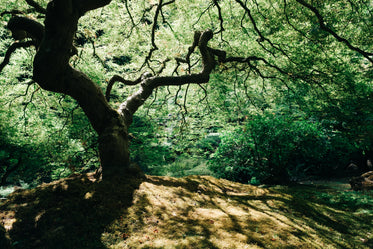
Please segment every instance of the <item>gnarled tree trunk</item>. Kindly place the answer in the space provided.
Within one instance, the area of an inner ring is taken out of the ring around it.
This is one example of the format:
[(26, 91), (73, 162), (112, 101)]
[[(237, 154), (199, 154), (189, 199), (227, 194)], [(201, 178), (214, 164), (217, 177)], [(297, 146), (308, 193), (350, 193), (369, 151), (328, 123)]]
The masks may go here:
[(115, 111), (108, 103), (102, 91), (94, 82), (81, 72), (76, 70), (69, 65), (69, 60), (73, 50), (73, 41), (77, 28), (79, 18), (88, 10), (100, 7), (109, 3), (110, 1), (90, 1), (55, 0), (48, 4), (45, 21), (45, 31), (36, 55), (34, 61), (33, 79), (43, 88), (50, 91), (66, 94), (76, 99), (89, 119), (93, 127), (99, 135), (99, 147), (101, 166), (103, 169), (104, 177), (125, 173), (129, 166), (128, 134), (127, 123), (124, 116)]
[[(137, 173), (137, 169), (130, 168), (128, 132), (128, 127), (132, 124), (133, 115), (158, 86), (178, 86), (191, 83), (200, 84), (208, 82), (212, 71), (217, 64), (231, 62), (246, 63), (261, 60), (267, 63), (264, 59), (252, 56), (246, 58), (240, 57), (232, 57), (226, 58), (226, 52), (208, 47), (208, 43), (213, 37), (213, 33), (210, 29), (202, 32), (195, 32), (192, 46), (188, 48), (188, 53), (185, 58), (174, 58), (180, 62), (190, 64), (190, 56), (198, 47), (201, 57), (201, 72), (174, 76), (162, 76), (145, 73), (136, 80), (132, 81), (126, 80), (116, 74), (110, 81), (105, 96), (99, 86), (89, 79), (86, 75), (70, 66), (69, 60), (76, 50), (73, 45), (73, 40), (76, 33), (79, 20), (86, 12), (109, 4), (111, 0), (53, 0), (48, 3), (47, 9), (41, 13), (46, 13), (44, 26), (30, 19), (23, 17), (13, 17), (7, 26), (12, 32), (14, 38), (20, 40), (27, 38), (32, 38), (31, 42), (15, 43), (8, 49), (4, 61), (0, 66), (0, 71), (9, 62), (9, 58), (12, 52), (19, 47), (24, 47), (34, 45), (37, 49), (33, 65), (33, 78), (43, 89), (54, 92), (66, 94), (74, 98), (82, 108), (99, 137), (99, 147), (101, 166), (99, 171), (105, 179), (129, 173)], [(117, 80), (127, 85), (139, 85), (139, 90), (129, 97), (115, 110), (109, 105), (110, 91), (113, 85)], [(156, 12), (156, 18), (163, 5), (161, 0)]]

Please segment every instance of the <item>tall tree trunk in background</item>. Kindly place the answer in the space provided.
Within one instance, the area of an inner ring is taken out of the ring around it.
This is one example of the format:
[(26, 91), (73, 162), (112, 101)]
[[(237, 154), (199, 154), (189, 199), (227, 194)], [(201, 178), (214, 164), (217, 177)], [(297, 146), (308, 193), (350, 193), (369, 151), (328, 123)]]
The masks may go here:
[(48, 4), (45, 22), (45, 32), (34, 60), (34, 65), (33, 78), (43, 89), (55, 92), (66, 94), (76, 99), (89, 119), (93, 127), (99, 136), (99, 148), (101, 165), (104, 178), (126, 173), (129, 166), (128, 133), (125, 117), (113, 109), (108, 103), (102, 91), (94, 82), (81, 72), (76, 70), (69, 65), (69, 60), (73, 50), (73, 39), (77, 30), (78, 20), (86, 11), (104, 6), (111, 1), (88, 0), (84, 1), (60, 0), (54, 0)]

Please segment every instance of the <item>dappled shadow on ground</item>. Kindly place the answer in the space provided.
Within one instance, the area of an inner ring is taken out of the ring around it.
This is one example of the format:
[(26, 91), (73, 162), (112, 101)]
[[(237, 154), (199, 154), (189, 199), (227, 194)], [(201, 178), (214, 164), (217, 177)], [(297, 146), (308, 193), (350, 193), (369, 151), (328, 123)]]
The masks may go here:
[[(368, 232), (372, 217), (356, 215), (344, 212), (342, 208), (332, 207), (317, 201), (313, 201), (312, 197), (305, 199), (283, 187), (281, 191), (266, 189), (240, 184), (205, 176), (192, 176), (180, 179), (149, 176), (135, 193), (134, 204), (129, 210), (128, 219), (123, 223), (118, 222), (117, 227), (127, 227), (123, 232), (126, 238), (117, 244), (118, 248), (162, 248), (166, 245), (170, 248), (370, 248), (370, 240), (360, 237)], [(350, 225), (360, 223), (359, 228)], [(297, 186), (288, 189), (301, 187)]]
[(94, 182), (86, 176), (75, 176), (70, 178), (65, 179), (49, 184), (45, 184), (35, 189), (31, 190), (21, 191), (12, 195), (8, 201), (0, 206), (0, 211), (5, 228), (9, 230), (8, 236), (14, 248), (62, 248), (60, 249), (72, 248), (76, 249), (83, 248), (108, 248), (103, 243), (101, 239), (102, 234), (107, 226), (120, 216), (126, 213), (128, 207), (132, 204), (133, 194), (134, 190), (140, 185), (141, 179), (136, 178), (122, 179), (118, 179), (113, 182)]
[[(0, 217), (14, 248), (110, 248), (114, 249), (133, 248), (274, 248), (372, 248), (372, 212), (364, 213), (360, 212), (362, 206), (349, 204), (347, 209), (338, 201), (332, 205), (329, 201), (314, 195), (318, 192), (327, 193), (328, 189), (317, 189), (313, 186), (303, 186), (279, 187), (267, 189), (236, 183), (207, 176), (191, 176), (183, 178), (148, 176), (144, 179), (129, 178), (111, 182), (92, 183), (87, 177), (79, 176), (61, 180), (51, 184), (43, 185), (34, 190), (21, 191), (12, 195), (8, 201), (0, 206)], [(363, 210), (372, 210), (368, 203)]]

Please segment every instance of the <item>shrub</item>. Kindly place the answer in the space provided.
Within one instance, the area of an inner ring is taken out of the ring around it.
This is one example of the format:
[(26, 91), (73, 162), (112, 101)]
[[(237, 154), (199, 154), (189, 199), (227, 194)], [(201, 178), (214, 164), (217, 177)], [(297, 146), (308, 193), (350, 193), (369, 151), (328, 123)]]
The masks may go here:
[(338, 133), (334, 133), (330, 130), (325, 129), (319, 122), (312, 121), (279, 114), (265, 113), (266, 114), (254, 116), (244, 127), (231, 132), (222, 133), (222, 140), (217, 150), (210, 160), (210, 168), (217, 176), (240, 182), (248, 183), (285, 183), (291, 180), (292, 177), (301, 177), (307, 175), (313, 175), (330, 174), (343, 164), (344, 166), (348, 159), (348, 155), (354, 148), (348, 141)]

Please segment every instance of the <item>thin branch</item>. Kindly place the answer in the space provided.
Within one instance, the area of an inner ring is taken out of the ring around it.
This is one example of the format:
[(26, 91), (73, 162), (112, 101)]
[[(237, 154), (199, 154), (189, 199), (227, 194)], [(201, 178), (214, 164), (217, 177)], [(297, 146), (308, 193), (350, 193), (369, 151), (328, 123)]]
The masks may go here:
[(162, 4), (162, 7), (170, 4), (175, 2), (175, 0), (171, 0), (168, 2), (166, 2)]
[(31, 85), (35, 83), (34, 81), (30, 80), (30, 81), (26, 83), (22, 83), (27, 85), (25, 92), (22, 94), (17, 94), (17, 96), (13, 97), (13, 98), (6, 102), (4, 102), (10, 106), (8, 107), (11, 107), (15, 101), (19, 98), (24, 97), (28, 95), (29, 87), (30, 89)]
[[(145, 77), (150, 77), (149, 73), (143, 73), (142, 76), (135, 80), (127, 80), (122, 77), (118, 75), (115, 75), (109, 80), (105, 95), (106, 98), (109, 103), (110, 100), (110, 94), (113, 86), (116, 82), (120, 82), (128, 86), (135, 85), (139, 84)], [(160, 75), (166, 67), (166, 63), (170, 61), (171, 60), (167, 58), (161, 63), (161, 67), (160, 68), (156, 73), (156, 75)]]
[(152, 29), (151, 36), (151, 43), (154, 50), (157, 50), (158, 48), (156, 44), (155, 43), (155, 32), (157, 28), (158, 24), (158, 17), (160, 13), (161, 9), (163, 6), (163, 0), (159, 0), (159, 3), (156, 9), (154, 17)]
[(246, 5), (246, 4), (239, 0), (236, 0), (237, 3), (241, 5), (241, 6), (245, 11), (248, 15), (251, 22), (254, 28), (254, 29), (259, 36), (261, 38), (258, 41), (259, 43), (263, 41), (267, 41), (268, 42), (274, 47), (274, 46), (270, 40), (265, 37), (259, 29), (256, 23), (256, 22), (253, 17), (250, 10)]
[(224, 28), (223, 23), (223, 19), (222, 15), (221, 8), (218, 2), (220, 0), (215, 0), (213, 1), (215, 6), (216, 6), (218, 11), (218, 15), (220, 26), (220, 30), (215, 33), (221, 33), (221, 39), (223, 40), (222, 34), (225, 29)]
[(187, 100), (187, 96), (190, 85), (191, 84), (187, 84), (185, 92), (184, 97), (183, 107), (185, 111), (185, 114), (188, 114), (188, 111), (186, 105)]
[(361, 49), (357, 47), (352, 45), (348, 40), (338, 35), (337, 33), (327, 26), (323, 17), (317, 9), (311, 5), (302, 0), (295, 0), (299, 3), (305, 7), (313, 12), (316, 16), (318, 20), (321, 29), (332, 35), (338, 41), (343, 43), (349, 48), (352, 50), (357, 52), (363, 56), (367, 59), (372, 63), (373, 63), (373, 59), (369, 56), (373, 56), (373, 53), (368, 52)]
[(160, 68), (157, 72), (156, 75), (160, 75), (166, 67), (166, 63), (170, 61), (170, 59), (168, 58), (166, 59), (161, 63), (161, 67)]
[[(246, 6), (246, 2), (244, 3), (240, 0), (234, 0), (244, 9), (245, 13), (249, 16), (250, 21), (252, 24), (256, 33), (259, 35), (259, 38), (256, 40), (261, 47), (275, 57), (276, 57), (274, 52), (269, 50), (269, 49), (264, 46), (263, 43), (265, 41), (273, 48), (281, 53), (285, 56), (292, 62), (293, 62), (289, 56), (285, 51), (279, 44), (274, 43), (269, 39), (263, 35), (263, 34), (259, 29), (255, 20), (252, 14), (250, 9)], [(241, 21), (241, 25), (243, 28), (242, 23), (242, 19)]]
[[(155, 33), (158, 26), (158, 18), (160, 13), (163, 6), (163, 0), (159, 0), (159, 2), (157, 6), (153, 20), (153, 22), (151, 34), (151, 44), (152, 46), (148, 53), (142, 66), (141, 67), (142, 69), (145, 65), (149, 65), (149, 61), (151, 58), (154, 51), (158, 50), (158, 48), (155, 42)], [(149, 67), (151, 70), (153, 69), (149, 66)]]
[(176, 57), (175, 59), (177, 63), (177, 67), (175, 68), (174, 72), (176, 72), (181, 63), (186, 63), (188, 66), (188, 71), (190, 74), (191, 68), (190, 59), (191, 55), (195, 50), (195, 49), (198, 45), (199, 38), (201, 34), (201, 32), (196, 31), (194, 35), (193, 44), (188, 48), (188, 52), (185, 58)]
[(12, 54), (16, 51), (16, 49), (20, 48), (24, 48), (29, 47), (35, 45), (34, 41), (28, 41), (24, 42), (16, 42), (11, 45), (7, 50), (4, 58), (2, 63), (0, 65), (0, 73), (4, 68), (5, 66), (9, 64), (10, 58)]
[(201, 11), (201, 13), (196, 22), (195, 23), (194, 22), (192, 26), (194, 29), (195, 26), (200, 20), (205, 13), (209, 10), (212, 5), (213, 7), (213, 4), (210, 4), (205, 10)]
[(243, 63), (247, 63), (249, 66), (253, 67), (251, 63), (253, 61), (261, 61), (268, 66), (275, 69), (281, 73), (284, 74), (288, 74), (287, 72), (275, 65), (270, 63), (265, 59), (260, 57), (255, 56), (241, 57), (230, 57), (226, 58), (226, 52), (222, 50), (215, 49), (211, 49), (211, 52), (218, 57), (218, 62), (223, 63), (234, 62)]
[(125, 6), (130, 19), (133, 26), (137, 26), (136, 25), (134, 21), (133, 17), (129, 9), (128, 2), (128, 0), (125, 1)]
[(292, 28), (299, 33), (304, 37), (310, 41), (315, 44), (318, 43), (320, 44), (320, 42), (314, 40), (309, 37), (308, 37), (306, 33), (299, 29), (292, 23), (291, 22), (289, 16), (287, 12), (287, 0), (283, 0), (284, 4), (284, 7), (283, 12), (287, 22), (290, 26)]
[(134, 28), (137, 26), (134, 21), (133, 17), (130, 11), (128, 4), (128, 0), (125, 0), (125, 7), (129, 16), (132, 26), (131, 24), (131, 28), (128, 35), (127, 36), (128, 39), (132, 33)]
[(19, 15), (25, 15), (26, 13), (22, 11), (18, 10), (9, 10), (11, 11), (7, 11), (1, 12), (0, 16), (3, 17), (4, 15), (11, 14), (12, 16)]
[(124, 79), (124, 78), (118, 75), (115, 75), (109, 80), (105, 95), (107, 101), (109, 102), (110, 100), (110, 94), (113, 86), (116, 82), (120, 82), (125, 84), (126, 85), (136, 85), (140, 83), (142, 77), (140, 77), (137, 79), (133, 81)]
[(181, 93), (182, 87), (180, 84), (174, 98), (174, 104), (178, 106), (179, 108), (178, 116), (180, 113), (182, 117), (182, 124), (181, 123), (179, 127), (181, 132), (181, 129), (182, 131), (183, 126), (186, 122), (185, 116), (185, 112), (183, 110), (183, 106), (178, 102), (178, 98), (180, 91)]
[(147, 107), (146, 116), (149, 116), (149, 113), (150, 109), (157, 99), (158, 92), (158, 88), (156, 88), (154, 92), (154, 96), (151, 102)]
[[(106, 63), (105, 62), (105, 61), (101, 59), (101, 57), (96, 53), (96, 49), (94, 40), (90, 37), (88, 39), (90, 42), (92, 46), (93, 50), (93, 55), (100, 63), (105, 69), (109, 70), (112, 68)], [(73, 49), (75, 53), (74, 54), (74, 55), (77, 54), (77, 50), (75, 46), (72, 46)]]
[[(27, 130), (27, 125), (26, 112), (28, 105), (31, 104), (34, 106), (36, 105), (33, 103), (33, 99), (36, 92), (40, 90), (40, 87), (37, 87), (31, 94), (30, 98), (26, 103), (26, 101), (21, 104), (24, 105), (23, 110), (24, 129), (25, 134)], [(27, 92), (29, 88), (28, 86), (27, 90)]]

